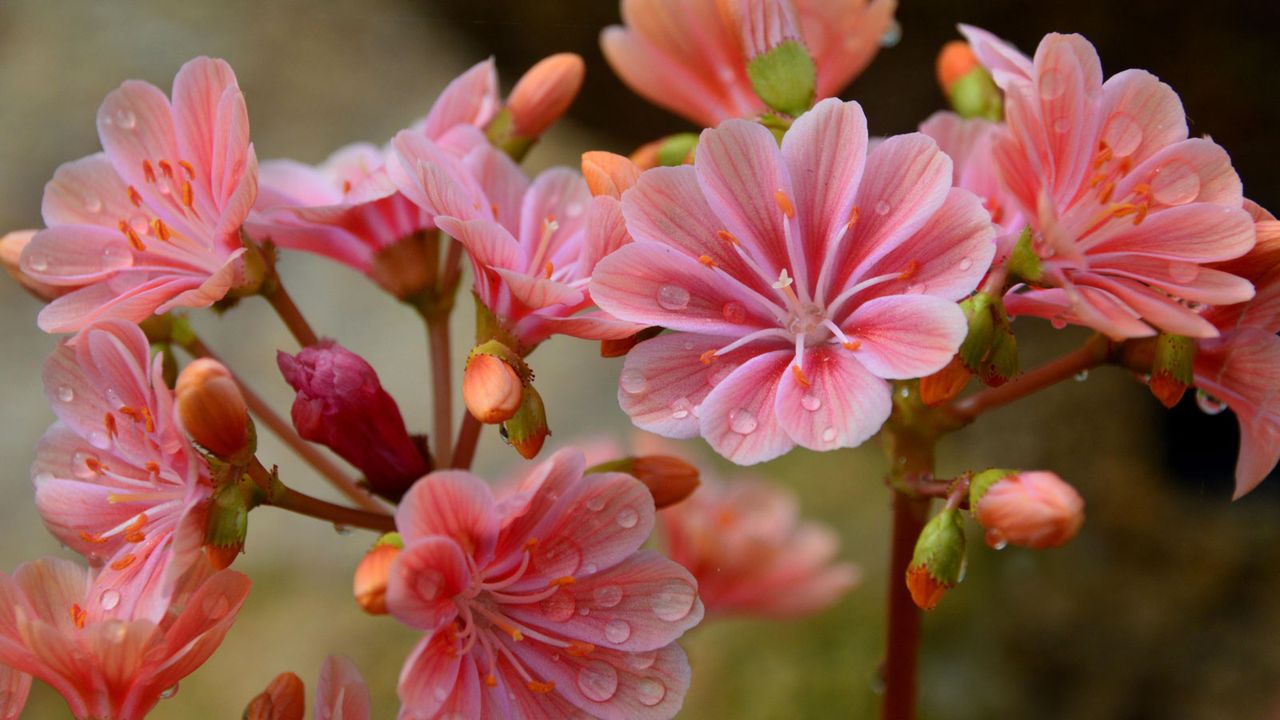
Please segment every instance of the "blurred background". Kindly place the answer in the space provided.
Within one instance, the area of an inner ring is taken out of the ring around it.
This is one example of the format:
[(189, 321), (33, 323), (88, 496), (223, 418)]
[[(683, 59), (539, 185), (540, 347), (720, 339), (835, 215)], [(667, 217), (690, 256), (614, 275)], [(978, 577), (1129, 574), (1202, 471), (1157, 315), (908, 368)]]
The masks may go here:
[[(941, 474), (995, 465), (1052, 468), (1077, 485), (1089, 503), (1082, 536), (1058, 552), (988, 551), (974, 533), (967, 581), (924, 621), (923, 718), (1098, 718), (1145, 719), (1280, 718), (1280, 484), (1274, 479), (1240, 502), (1229, 502), (1237, 436), (1231, 413), (1206, 417), (1190, 399), (1167, 413), (1123, 371), (1104, 369), (1000, 412), (946, 441), (939, 460)], [(571, 164), (588, 148), (627, 152), (642, 142), (690, 127), (632, 95), (603, 63), (595, 38), (619, 17), (613, 0), (365, 0), (360, 3), (236, 0), (202, 4), (156, 0), (0, 0), (0, 230), (38, 226), (42, 186), (60, 163), (98, 150), (93, 117), (104, 94), (128, 77), (144, 78), (166, 88), (179, 65), (199, 53), (228, 58), (247, 94), (257, 155), (315, 162), (354, 139), (382, 142), (420, 116), (450, 78), (487, 55), (496, 57), (506, 88), (534, 60), (562, 49), (579, 52), (589, 63), (584, 98), (530, 157), (530, 168)], [(1028, 3), (990, 0), (904, 0), (898, 14), (903, 34), (844, 95), (864, 103), (874, 135), (908, 132), (944, 102), (933, 80), (933, 57), (959, 20), (984, 26), (1030, 52), (1045, 31), (1081, 31), (1098, 46), (1107, 74), (1129, 67), (1149, 68), (1180, 92), (1195, 134), (1209, 134), (1231, 152), (1250, 198), (1280, 209), (1280, 84), (1279, 4), (1244, 0), (1173, 4), (1151, 0)], [(839, 605), (807, 621), (784, 624), (736, 621), (707, 626), (686, 637), (695, 677), (683, 718), (861, 718), (874, 716), (882, 634), (888, 505), (879, 447), (873, 444), (823, 456), (801, 451), (750, 472), (795, 488), (806, 514), (833, 524), (844, 538), (843, 556), (864, 566), (866, 581)], [(293, 670), (312, 687), (323, 655), (344, 652), (360, 665), (375, 693), (375, 717), (393, 717), (399, 664), (419, 637), (388, 619), (370, 619), (349, 598), (351, 569), (373, 539), (266, 508), (253, 513), (246, 555), (235, 566), (253, 576), (255, 588), (221, 651), (153, 714), (158, 718), (232, 718), (278, 671)], [(38, 304), (10, 282), (0, 282), (0, 353), (7, 382), (0, 384), (0, 569), (8, 572), (25, 559), (62, 552), (39, 525), (27, 472), (35, 442), (52, 419), (39, 387), (40, 365), (54, 342), (34, 327)], [(287, 283), (315, 326), (371, 360), (415, 431), (426, 430), (425, 341), (415, 316), (350, 271), (308, 257), (288, 256), (282, 269)], [(588, 432), (625, 435), (631, 428), (613, 400), (620, 361), (601, 361), (588, 343), (557, 338), (533, 358), (554, 431), (550, 450)], [(292, 399), (275, 368), (274, 351), (296, 348), (263, 302), (249, 301), (219, 319), (200, 316), (196, 325), (209, 343), (283, 411)], [(1019, 327), (1027, 366), (1076, 345), (1082, 334), (1026, 322)], [(277, 445), (263, 442), (263, 460), (280, 463), (287, 482), (321, 495), (328, 492)], [(488, 435), (478, 468), (492, 479), (516, 467), (516, 455)], [(63, 717), (65, 704), (39, 684), (24, 718)], [(468, 344), (469, 308), (459, 310), (458, 361)], [(741, 475), (690, 443), (723, 478)]]

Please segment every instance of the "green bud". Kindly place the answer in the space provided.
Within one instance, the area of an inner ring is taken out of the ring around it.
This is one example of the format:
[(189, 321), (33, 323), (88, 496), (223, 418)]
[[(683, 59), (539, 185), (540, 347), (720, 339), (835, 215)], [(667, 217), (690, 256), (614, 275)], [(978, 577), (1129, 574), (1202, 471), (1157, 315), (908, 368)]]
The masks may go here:
[(515, 414), (503, 426), (503, 434), (509, 443), (513, 447), (526, 459), (532, 459), (539, 453), (550, 431), (547, 424), (544, 403), (532, 384), (524, 388), (522, 402)]
[(677, 133), (664, 138), (658, 148), (657, 155), (657, 161), (660, 166), (679, 166), (685, 164), (690, 158), (691, 154), (695, 152), (700, 137), (694, 133)]
[(205, 536), (206, 551), (211, 561), (219, 570), (229, 566), (243, 549), (247, 533), (247, 521), (250, 504), (249, 495), (239, 482), (225, 484), (216, 490), (210, 503)]
[(1193, 384), (1193, 366), (1197, 349), (1195, 341), (1188, 337), (1160, 332), (1156, 340), (1154, 359), (1152, 365), (1151, 378), (1148, 384), (1150, 391), (1168, 408), (1172, 408), (1180, 401), (1187, 388)]
[(1000, 297), (979, 291), (960, 303), (968, 321), (968, 332), (958, 354), (964, 366), (988, 385), (1000, 385), (1018, 373), (1019, 365), (1016, 338)]
[(993, 468), (974, 474), (970, 481), (969, 492), (969, 505), (971, 513), (989, 489), (997, 482), (1003, 479), (1017, 474), (1018, 470)]
[(404, 542), (399, 532), (390, 532), (382, 535), (374, 543), (373, 547), (379, 547), (384, 545), (393, 547), (397, 549), (404, 549)]
[(816, 69), (813, 59), (803, 44), (794, 40), (787, 40), (751, 60), (747, 66), (747, 74), (758, 97), (774, 110), (793, 116), (799, 116), (810, 108), (814, 97), (816, 82)]
[(1033, 283), (1038, 282), (1043, 277), (1043, 271), (1040, 259), (1031, 246), (1032, 238), (1032, 232), (1029, 226), (1021, 234), (1006, 264), (1010, 276), (1026, 282)]
[(493, 146), (503, 151), (516, 162), (520, 162), (525, 157), (536, 141), (537, 137), (522, 137), (517, 134), (512, 113), (508, 107), (503, 107), (494, 117), (486, 129), (486, 137)]
[(919, 536), (911, 562), (908, 568), (906, 581), (916, 604), (927, 611), (935, 608), (945, 592), (959, 584), (963, 580), (966, 561), (966, 540), (961, 512), (949, 508), (942, 511), (927, 523)]
[(965, 118), (981, 118), (997, 122), (1003, 119), (1002, 97), (990, 74), (979, 65), (955, 80), (950, 89), (949, 96), (952, 106), (956, 113)]

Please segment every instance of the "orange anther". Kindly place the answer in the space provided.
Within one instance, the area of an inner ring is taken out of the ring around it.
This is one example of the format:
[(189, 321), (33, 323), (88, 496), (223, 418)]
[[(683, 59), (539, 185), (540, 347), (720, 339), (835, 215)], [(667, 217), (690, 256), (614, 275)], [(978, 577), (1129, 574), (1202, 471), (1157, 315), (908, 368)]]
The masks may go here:
[(134, 249), (138, 251), (144, 251), (145, 247), (140, 238), (129, 223), (124, 220), (120, 220), (118, 224), (118, 228), (126, 237)]
[(898, 279), (902, 280), (906, 280), (915, 275), (918, 270), (919, 264), (917, 260), (913, 259), (909, 261), (909, 262), (903, 272), (899, 274)]
[(157, 163), (160, 170), (165, 176), (171, 179), (173, 178), (173, 169), (168, 161), (162, 159)]
[(186, 173), (189, 179), (194, 179), (195, 175), (195, 170), (191, 163), (187, 161), (183, 160), (179, 160), (178, 164)]
[(700, 354), (699, 358), (702, 363), (708, 365), (712, 363), (716, 356), (718, 351), (714, 349), (710, 349)]
[(1099, 202), (1104, 204), (1110, 201), (1115, 188), (1115, 183), (1112, 181), (1108, 181), (1102, 185), (1099, 191)]
[(155, 218), (151, 225), (154, 235), (163, 241), (168, 242), (171, 237), (171, 232), (167, 225), (159, 218)]
[(145, 463), (144, 468), (148, 473), (154, 475), (158, 475), (160, 471), (159, 465), (157, 463), (148, 461), (150, 462)]
[(774, 194), (775, 200), (779, 208), (786, 218), (790, 219), (794, 218), (795, 211), (790, 199), (782, 189), (777, 189)]
[(806, 388), (811, 386), (811, 382), (798, 363), (791, 365), (791, 371), (797, 383)]
[(80, 531), (79, 536), (83, 541), (94, 544), (102, 544), (107, 542), (107, 539), (97, 535), (91, 534), (86, 531)]
[(114, 416), (109, 412), (104, 415), (104, 427), (110, 437), (115, 437), (118, 431), (116, 421)]
[(149, 183), (156, 183), (156, 175), (152, 165), (149, 160), (142, 160), (142, 168), (145, 180)]
[(567, 575), (552, 579), (549, 583), (549, 585), (556, 586), (564, 586), (572, 584), (575, 582), (575, 577)]
[(351, 181), (347, 180), (343, 180), (342, 185), (342, 193), (345, 195), (349, 193), (352, 189), (352, 185)]
[(861, 345), (860, 340), (853, 340), (846, 342), (842, 343), (842, 345), (846, 350), (853, 351), (860, 349)]
[(1140, 225), (1147, 215), (1149, 210), (1149, 205), (1144, 202), (1138, 206), (1138, 210), (1133, 222), (1134, 226)]
[(711, 256), (705, 254), (698, 257), (698, 261), (705, 266), (709, 268), (714, 268), (718, 265)]
[(554, 272), (554, 266), (552, 262), (548, 261), (545, 265), (544, 270), (544, 277), (549, 280), (552, 276)]
[(87, 614), (82, 607), (78, 604), (73, 603), (68, 610), (73, 623), (77, 629), (83, 629), (85, 626)]
[(155, 432), (156, 428), (154, 419), (148, 408), (144, 407), (140, 408), (146, 432), (151, 433)]
[(485, 675), (484, 681), (485, 685), (489, 687), (495, 687), (497, 683), (496, 677), (492, 674)]
[(595, 649), (595, 645), (574, 639), (565, 650), (570, 656), (579, 657), (589, 654)]
[(852, 207), (847, 224), (847, 228), (851, 228), (855, 226), (860, 217), (860, 208), (856, 205)]
[(533, 692), (541, 694), (546, 694), (552, 692), (556, 685), (552, 682), (541, 682), (532, 680), (526, 683), (527, 688)]
[(184, 182), (182, 188), (182, 198), (183, 204), (189, 208), (193, 207), (193, 189), (190, 182)]
[(131, 184), (128, 188), (128, 196), (131, 203), (136, 207), (140, 207), (142, 203), (142, 199), (139, 192)]
[(734, 245), (738, 245), (740, 244), (737, 238), (732, 233), (725, 229), (717, 230), (717, 237), (723, 241)]
[(103, 470), (103, 466), (98, 458), (91, 456), (85, 458), (84, 462), (87, 468), (93, 473), (101, 475)]
[(145, 539), (145, 534), (141, 532), (128, 532), (123, 537), (127, 543), (135, 544), (142, 543)]
[(111, 569), (117, 571), (121, 571), (132, 565), (135, 560), (135, 556), (132, 554), (126, 554), (110, 564)]

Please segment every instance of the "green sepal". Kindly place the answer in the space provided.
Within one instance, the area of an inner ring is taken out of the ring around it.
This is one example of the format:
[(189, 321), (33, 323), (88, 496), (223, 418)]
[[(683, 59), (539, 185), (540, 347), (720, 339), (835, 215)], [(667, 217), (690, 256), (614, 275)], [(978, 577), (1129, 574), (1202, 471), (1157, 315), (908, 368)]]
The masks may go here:
[(550, 432), (547, 423), (544, 403), (532, 384), (525, 386), (521, 404), (514, 415), (502, 427), (502, 432), (507, 441), (526, 459), (531, 459), (537, 455)]
[(496, 339), (490, 339), (475, 346), (468, 355), (467, 361), (468, 365), (471, 359), (478, 355), (489, 355), (502, 361), (512, 368), (525, 386), (532, 382), (534, 375), (532, 370), (517, 352), (504, 343)]
[(918, 538), (911, 563), (911, 567), (923, 567), (936, 582), (947, 587), (954, 587), (964, 578), (966, 543), (962, 514), (956, 509), (944, 509), (927, 523)]
[(979, 66), (955, 80), (949, 91), (949, 99), (955, 112), (963, 118), (980, 118), (999, 123), (1003, 118), (1003, 106), (1001, 92), (986, 69)]
[(974, 474), (970, 481), (969, 492), (969, 508), (972, 513), (984, 495), (996, 482), (1017, 474), (1018, 470), (994, 468)]
[(1166, 374), (1179, 383), (1189, 386), (1193, 384), (1193, 367), (1197, 349), (1197, 343), (1189, 337), (1161, 332), (1156, 339), (1155, 352), (1152, 368), (1152, 376)]
[(509, 108), (503, 107), (494, 117), (486, 128), (485, 132), (490, 144), (504, 152), (516, 162), (521, 162), (539, 138), (533, 137), (524, 137), (517, 134), (515, 128), (514, 118)]
[(1016, 279), (1030, 283), (1037, 283), (1043, 278), (1043, 268), (1039, 257), (1032, 247), (1032, 231), (1028, 226), (1021, 234), (1008, 259), (1006, 265), (1010, 277)]
[(691, 154), (695, 152), (699, 139), (698, 134), (685, 132), (671, 135), (663, 139), (657, 150), (657, 161), (660, 166), (674, 167), (685, 164), (690, 158)]
[(816, 66), (807, 48), (800, 41), (788, 40), (751, 60), (747, 65), (747, 74), (758, 97), (774, 110), (798, 117), (812, 106), (816, 85)]
[(206, 523), (205, 544), (218, 548), (238, 548), (243, 546), (247, 534), (248, 514), (250, 509), (254, 504), (251, 491), (245, 487), (245, 483), (236, 482), (227, 484), (215, 490), (209, 506), (209, 511)]
[(403, 539), (399, 532), (390, 532), (384, 534), (377, 539), (373, 546), (374, 548), (382, 546), (390, 546), (402, 550), (405, 546)]

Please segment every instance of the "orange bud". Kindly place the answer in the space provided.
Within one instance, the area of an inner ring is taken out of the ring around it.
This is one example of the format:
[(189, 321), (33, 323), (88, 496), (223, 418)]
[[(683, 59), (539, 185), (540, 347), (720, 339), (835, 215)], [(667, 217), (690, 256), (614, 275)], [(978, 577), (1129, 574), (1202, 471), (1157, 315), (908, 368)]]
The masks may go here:
[(700, 484), (699, 472), (697, 468), (685, 461), (675, 457), (660, 455), (639, 456), (633, 460), (630, 472), (648, 488), (653, 496), (656, 508), (661, 509), (675, 504), (687, 498)]
[(36, 281), (23, 271), (20, 263), (22, 252), (37, 232), (36, 230), (22, 230), (9, 233), (0, 238), (0, 261), (7, 273), (35, 297), (43, 301), (48, 302), (74, 289), (73, 287), (58, 287)]
[(593, 196), (607, 195), (619, 199), (622, 193), (634, 185), (642, 170), (627, 157), (603, 151), (590, 151), (582, 155), (581, 170)]
[(945, 44), (939, 54), (936, 63), (936, 73), (939, 84), (945, 93), (949, 93), (955, 81), (967, 74), (979, 65), (977, 57), (967, 42), (960, 40), (954, 40)]
[(1075, 489), (1053, 473), (1045, 471), (1016, 472), (993, 470), (975, 476), (971, 486), (971, 506), (974, 518), (987, 530), (986, 539), (988, 545), (999, 548), (1008, 543), (1033, 549), (1042, 549), (1062, 546), (1077, 534), (1084, 521), (1084, 501)]
[(284, 672), (274, 678), (264, 692), (255, 697), (248, 705), (243, 715), (243, 720), (303, 720), (305, 711), (305, 687), (300, 678), (292, 672)]
[(914, 603), (920, 608), (927, 611), (935, 609), (950, 586), (939, 581), (933, 577), (925, 566), (919, 565), (913, 565), (908, 568), (906, 576), (906, 583)]
[(221, 547), (210, 545), (206, 545), (204, 548), (206, 556), (209, 561), (211, 566), (216, 570), (222, 570), (230, 567), (233, 563), (243, 551), (243, 546)]
[(393, 562), (401, 550), (393, 544), (378, 544), (367, 553), (356, 568), (353, 580), (353, 593), (357, 602), (366, 613), (373, 615), (382, 615), (387, 613), (385, 597), (390, 569)]
[(462, 388), (464, 402), (472, 415), (483, 423), (494, 424), (505, 422), (513, 416), (520, 406), (524, 395), (523, 382), (517, 373), (508, 363), (496, 356), (487, 354), (475, 354), (468, 360), (464, 373)]
[(248, 452), (253, 453), (251, 426), (244, 397), (230, 372), (220, 362), (207, 358), (200, 358), (188, 365), (179, 375), (175, 390), (176, 406), (179, 418), (184, 428), (194, 441), (219, 457), (229, 458)]
[(920, 380), (920, 393), (921, 399), (927, 406), (934, 407), (951, 400), (962, 392), (967, 385), (972, 375), (958, 355), (953, 357), (949, 364), (941, 370)]
[(535, 138), (541, 135), (564, 114), (580, 90), (586, 68), (581, 57), (573, 53), (559, 53), (546, 58), (536, 64), (521, 77), (512, 90), (507, 102), (516, 135), (527, 138)]
[(661, 165), (659, 158), (659, 152), (665, 143), (665, 138), (647, 143), (639, 147), (630, 154), (629, 158), (641, 171), (650, 169)]

